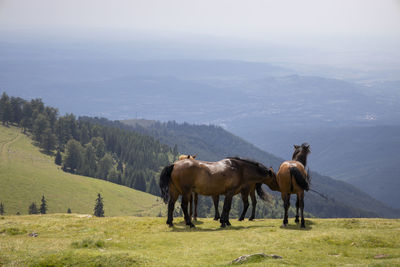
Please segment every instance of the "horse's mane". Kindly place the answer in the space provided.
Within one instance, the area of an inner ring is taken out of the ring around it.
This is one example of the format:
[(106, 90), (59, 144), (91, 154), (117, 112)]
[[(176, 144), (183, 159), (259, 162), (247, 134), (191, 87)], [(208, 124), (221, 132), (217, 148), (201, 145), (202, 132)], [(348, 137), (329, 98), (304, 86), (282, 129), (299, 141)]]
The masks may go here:
[(231, 159), (241, 161), (248, 164), (258, 168), (263, 174), (266, 172), (268, 172), (268, 168), (264, 166), (264, 165), (260, 163), (250, 159), (246, 159), (238, 157), (228, 157), (226, 158)]

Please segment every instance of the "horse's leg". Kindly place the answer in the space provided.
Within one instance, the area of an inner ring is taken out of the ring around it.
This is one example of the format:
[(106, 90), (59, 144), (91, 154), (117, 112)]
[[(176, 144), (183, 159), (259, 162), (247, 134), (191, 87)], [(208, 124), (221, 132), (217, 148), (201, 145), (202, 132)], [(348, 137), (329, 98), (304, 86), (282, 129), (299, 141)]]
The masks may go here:
[(241, 194), (243, 205), (243, 210), (239, 219), (239, 221), (240, 221), (244, 220), (247, 210), (249, 206), (249, 204), (248, 197), (249, 193), (248, 191), (243, 189), (241, 192)]
[(254, 190), (250, 192), (250, 195), (252, 203), (252, 213), (249, 219), (250, 221), (254, 220), (255, 216), (256, 206), (257, 202), (255, 194), (255, 190)]
[(179, 193), (173, 188), (171, 186), (169, 191), (170, 197), (168, 205), (168, 216), (166, 224), (167, 223), (171, 228), (173, 225), (173, 214), (175, 203), (178, 197), (179, 197)]
[(191, 217), (188, 212), (188, 203), (191, 198), (192, 193), (190, 192), (183, 194), (182, 197), (181, 206), (184, 214), (184, 218), (187, 226), (188, 224), (191, 227), (195, 227), (191, 221)]
[(288, 223), (288, 210), (290, 206), (290, 192), (289, 194), (281, 193), (281, 196), (284, 203), (284, 215), (283, 226), (286, 227)]
[(214, 220), (216, 220), (220, 219), (219, 208), (218, 209), (219, 201), (219, 195), (216, 195), (212, 196), (213, 201), (215, 210), (215, 213)]
[(301, 215), (301, 228), (305, 228), (305, 223), (304, 216), (303, 211), (304, 213), (304, 191), (303, 191), (298, 195), (299, 201), (301, 203), (299, 203)]
[(193, 194), (195, 193), (192, 193), (190, 197), (189, 208), (189, 216), (192, 217), (193, 215)]
[(221, 224), (221, 227), (224, 228), (227, 226), (230, 226), (231, 224), (229, 221), (229, 214), (231, 207), (232, 200), (233, 194), (231, 193), (229, 193), (225, 195), (224, 206), (223, 204), (223, 209), (220, 220)]
[(197, 221), (197, 217), (198, 213), (197, 215), (198, 200), (198, 194), (196, 193), (194, 193), (194, 211), (193, 220), (196, 221)]
[(299, 206), (300, 204), (299, 199), (299, 197), (300, 199), (299, 194), (297, 194), (296, 207), (296, 212), (295, 223), (299, 223)]

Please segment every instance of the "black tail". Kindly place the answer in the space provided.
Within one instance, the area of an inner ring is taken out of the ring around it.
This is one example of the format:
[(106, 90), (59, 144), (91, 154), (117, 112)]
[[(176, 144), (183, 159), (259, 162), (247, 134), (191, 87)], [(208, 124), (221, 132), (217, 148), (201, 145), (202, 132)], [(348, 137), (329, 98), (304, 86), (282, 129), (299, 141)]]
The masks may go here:
[(291, 177), (294, 177), (296, 181), (297, 184), (304, 190), (308, 191), (309, 189), (309, 184), (307, 180), (308, 177), (304, 177), (301, 172), (300, 172), (298, 168), (294, 167), (290, 167), (290, 171)]
[(257, 183), (256, 186), (256, 191), (259, 197), (264, 201), (269, 201), (269, 195), (262, 189), (262, 185), (261, 183)]
[(160, 175), (160, 181), (159, 185), (161, 190), (161, 197), (165, 203), (168, 203), (169, 199), (169, 184), (171, 180), (171, 174), (173, 170), (174, 164), (173, 164), (166, 166), (162, 171)]

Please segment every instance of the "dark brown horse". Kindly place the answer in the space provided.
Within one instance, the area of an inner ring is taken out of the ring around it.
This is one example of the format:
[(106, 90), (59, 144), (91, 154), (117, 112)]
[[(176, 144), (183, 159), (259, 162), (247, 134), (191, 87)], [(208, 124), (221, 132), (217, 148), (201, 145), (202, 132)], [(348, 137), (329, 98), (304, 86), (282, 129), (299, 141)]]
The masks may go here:
[(277, 174), (277, 180), (281, 194), (282, 199), (284, 203), (284, 207), (285, 211), (283, 222), (283, 226), (287, 226), (288, 222), (288, 210), (290, 206), (290, 194), (297, 194), (296, 209), (296, 217), (295, 222), (298, 223), (299, 221), (299, 208), (301, 213), (301, 227), (305, 229), (304, 210), (304, 190), (309, 191), (309, 176), (305, 168), (307, 161), (307, 156), (310, 152), (310, 146), (304, 142), (301, 146), (294, 145), (294, 152), (291, 161), (286, 161), (282, 163)]
[[(230, 225), (229, 219), (232, 197), (240, 192), (244, 188), (257, 183), (257, 187), (261, 187), (261, 183), (269, 183), (274, 178), (275, 174), (271, 168), (267, 168), (259, 163), (238, 158), (228, 158), (217, 162), (209, 162), (193, 160), (189, 159), (178, 161), (171, 165), (165, 167), (162, 171), (160, 177), (160, 182), (161, 196), (166, 204), (168, 202), (168, 215), (167, 224), (173, 227), (173, 212), (175, 203), (180, 194), (182, 197), (182, 201), (181, 206), (184, 214), (184, 218), (187, 225), (194, 227), (187, 209), (192, 192), (202, 195), (212, 196), (221, 195), (225, 195), (223, 210), (220, 219), (221, 227), (225, 227)], [(263, 192), (261, 188), (256, 192)]]
[[(243, 203), (243, 210), (239, 218), (239, 222), (245, 219), (244, 218), (248, 209), (249, 205), (248, 197), (250, 196), (252, 204), (252, 211), (249, 220), (254, 220), (257, 201), (255, 194), (257, 190), (262, 190), (261, 187), (256, 184), (251, 184), (251, 185), (243, 187), (240, 192)], [(273, 175), (273, 179), (267, 180), (266, 184), (271, 190), (275, 191), (279, 191), (279, 187), (277, 183), (276, 177), (277, 176)], [(218, 220), (220, 217), (218, 208), (219, 200), (219, 195), (215, 195), (217, 196), (212, 196), (213, 200), (215, 213), (214, 220)], [(194, 216), (197, 217), (197, 194), (195, 194)], [(267, 201), (266, 194), (261, 191), (256, 193), (263, 199), (261, 200)]]

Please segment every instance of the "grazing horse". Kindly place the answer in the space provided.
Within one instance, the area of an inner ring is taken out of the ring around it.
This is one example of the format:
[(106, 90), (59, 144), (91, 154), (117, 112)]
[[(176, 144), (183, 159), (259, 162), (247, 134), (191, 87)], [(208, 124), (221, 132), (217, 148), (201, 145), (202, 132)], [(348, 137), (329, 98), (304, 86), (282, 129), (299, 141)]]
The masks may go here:
[(283, 226), (286, 227), (288, 223), (288, 210), (290, 206), (290, 194), (297, 194), (296, 209), (296, 217), (295, 222), (298, 223), (299, 221), (299, 216), (298, 212), (300, 207), (301, 217), (301, 227), (305, 229), (305, 223), (303, 211), (304, 211), (304, 190), (308, 191), (310, 179), (308, 174), (305, 168), (307, 161), (307, 156), (310, 152), (310, 146), (306, 143), (304, 143), (300, 146), (294, 145), (295, 150), (292, 157), (292, 160), (283, 162), (280, 166), (277, 175), (277, 180), (281, 194), (282, 199), (284, 203), (284, 208), (285, 210), (283, 222)]
[[(244, 220), (244, 218), (248, 209), (249, 205), (248, 197), (250, 196), (252, 204), (252, 212), (249, 218), (250, 221), (254, 220), (256, 207), (257, 202), (255, 194), (256, 190), (261, 190), (261, 186), (257, 186), (257, 184), (252, 184), (250, 185), (242, 188), (241, 192), (241, 196), (243, 203), (243, 210), (239, 218), (239, 222), (240, 221)], [(279, 187), (276, 178), (275, 174), (273, 172), (273, 179), (267, 181), (266, 185), (273, 191), (279, 191)], [(218, 211), (219, 195), (218, 195), (211, 197), (213, 198), (215, 213), (214, 220), (218, 220), (220, 216)], [(267, 200), (266, 195), (261, 192), (257, 192), (257, 193), (261, 198), (261, 199), (265, 201)]]
[[(253, 161), (236, 158), (229, 158), (216, 162), (209, 162), (193, 160), (188, 159), (175, 162), (175, 163), (165, 167), (162, 171), (160, 177), (160, 182), (161, 196), (166, 204), (168, 202), (168, 215), (167, 224), (173, 227), (173, 212), (175, 203), (180, 194), (182, 198), (181, 206), (184, 214), (184, 218), (187, 226), (194, 227), (187, 209), (192, 192), (203, 195), (211, 196), (220, 195), (225, 195), (223, 210), (220, 219), (221, 227), (225, 227), (231, 225), (229, 221), (229, 214), (231, 206), (232, 197), (240, 192), (243, 188), (253, 184), (258, 184), (257, 187), (261, 187), (261, 183), (269, 183), (273, 179), (275, 175), (272, 168), (267, 168), (261, 164)], [(261, 188), (256, 192), (263, 192)]]

